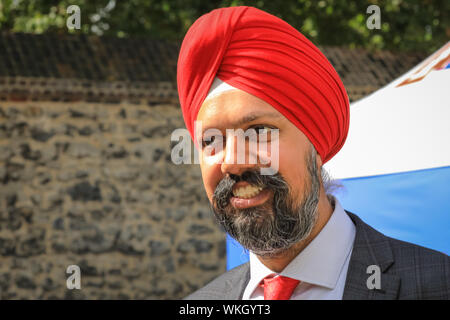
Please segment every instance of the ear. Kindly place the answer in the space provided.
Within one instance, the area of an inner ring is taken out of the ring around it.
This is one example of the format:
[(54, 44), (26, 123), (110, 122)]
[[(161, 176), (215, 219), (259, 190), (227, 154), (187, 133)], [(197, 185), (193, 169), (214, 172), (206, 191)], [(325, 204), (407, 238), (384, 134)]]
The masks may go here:
[(316, 157), (316, 162), (317, 168), (320, 168), (321, 170), (323, 162), (322, 161), (321, 157), (318, 153)]

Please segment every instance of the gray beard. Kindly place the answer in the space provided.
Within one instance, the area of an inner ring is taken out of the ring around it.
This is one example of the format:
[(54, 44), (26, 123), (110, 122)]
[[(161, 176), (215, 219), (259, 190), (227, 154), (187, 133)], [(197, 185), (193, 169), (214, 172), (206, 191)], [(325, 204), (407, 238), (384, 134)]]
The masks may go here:
[(295, 244), (308, 238), (317, 220), (317, 211), (320, 189), (320, 181), (315, 159), (316, 154), (314, 149), (307, 160), (309, 176), (309, 183), (305, 180), (305, 192), (301, 205), (294, 206), (295, 201), (291, 195), (289, 186), (279, 173), (272, 176), (262, 176), (256, 171), (250, 171), (247, 175), (243, 174), (241, 179), (257, 186), (267, 187), (273, 191), (273, 197), (272, 204), (268, 203), (260, 206), (240, 210), (232, 207), (229, 201), (232, 195), (232, 187), (236, 181), (226, 176), (219, 184), (214, 194), (212, 207), (216, 218), (222, 228), (245, 248), (260, 256), (276, 256), (286, 251)]

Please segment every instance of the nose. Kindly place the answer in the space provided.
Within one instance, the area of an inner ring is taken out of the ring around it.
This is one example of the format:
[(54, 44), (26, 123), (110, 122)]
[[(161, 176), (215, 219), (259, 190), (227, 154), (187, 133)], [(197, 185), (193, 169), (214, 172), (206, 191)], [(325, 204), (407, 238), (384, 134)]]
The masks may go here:
[(225, 157), (221, 164), (221, 170), (224, 175), (228, 174), (231, 175), (239, 176), (246, 171), (248, 171), (257, 167), (256, 155), (249, 154), (249, 143), (244, 139), (245, 143), (241, 140), (240, 144), (238, 141), (238, 136), (231, 134), (226, 137), (226, 142), (224, 148), (224, 153)]

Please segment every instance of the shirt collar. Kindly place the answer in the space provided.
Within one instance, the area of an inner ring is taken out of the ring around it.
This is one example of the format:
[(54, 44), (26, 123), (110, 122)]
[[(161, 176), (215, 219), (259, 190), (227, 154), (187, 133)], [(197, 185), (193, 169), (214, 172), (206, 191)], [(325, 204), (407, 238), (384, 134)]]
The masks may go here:
[[(325, 287), (334, 290), (346, 260), (352, 249), (355, 235), (355, 226), (342, 207), (337, 199), (334, 198), (335, 206), (334, 210), (329, 220), (319, 233), (285, 268), (280, 274), (295, 279), (312, 284)], [(250, 252), (250, 280), (248, 286), (253, 291), (261, 281), (267, 276), (275, 273), (264, 265), (254, 254)]]

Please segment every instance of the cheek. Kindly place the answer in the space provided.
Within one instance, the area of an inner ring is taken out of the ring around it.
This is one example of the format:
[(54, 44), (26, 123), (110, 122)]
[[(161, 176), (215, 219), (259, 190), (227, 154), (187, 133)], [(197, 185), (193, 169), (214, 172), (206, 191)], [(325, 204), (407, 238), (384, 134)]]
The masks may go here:
[(280, 147), (279, 166), (279, 171), (280, 173), (289, 185), (293, 194), (293, 196), (297, 197), (303, 194), (304, 190), (305, 182), (308, 179), (309, 175), (306, 164), (304, 151), (297, 146), (296, 148), (290, 147)]
[[(218, 170), (213, 166), (205, 165), (201, 164), (200, 166), (201, 170), (202, 178), (205, 190), (207, 194), (209, 200), (211, 201), (215, 188), (220, 181), (220, 176), (218, 176), (216, 172), (214, 172)], [(220, 174), (220, 169), (219, 172)]]

